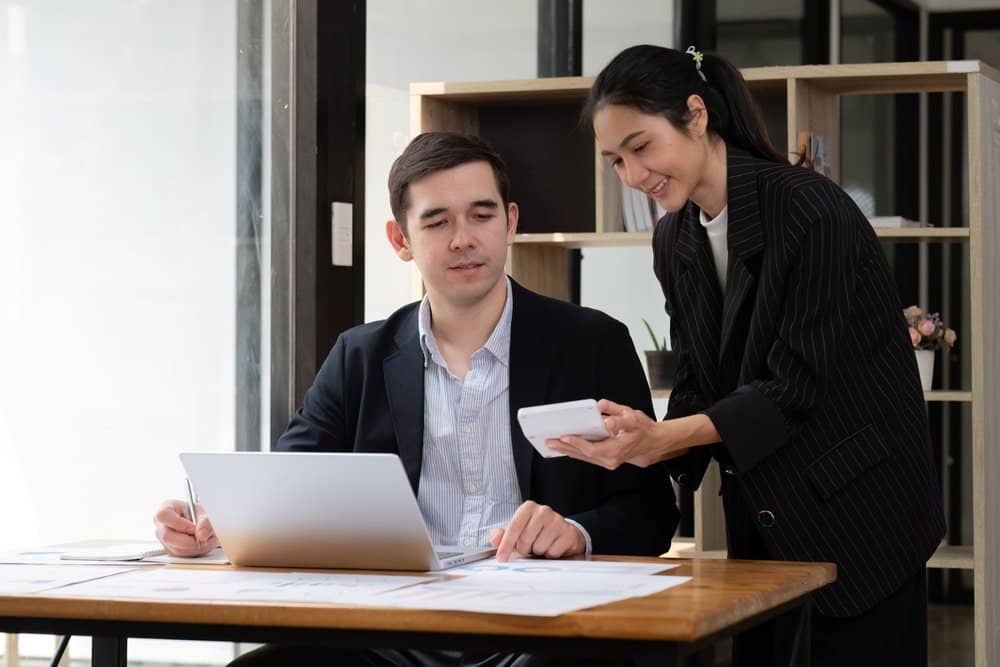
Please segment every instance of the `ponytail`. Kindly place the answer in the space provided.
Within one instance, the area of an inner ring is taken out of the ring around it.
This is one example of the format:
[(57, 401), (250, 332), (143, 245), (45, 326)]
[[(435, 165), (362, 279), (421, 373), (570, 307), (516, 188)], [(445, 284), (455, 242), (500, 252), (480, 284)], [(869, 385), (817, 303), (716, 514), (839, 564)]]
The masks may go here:
[(689, 115), (687, 100), (690, 95), (697, 94), (704, 100), (708, 115), (708, 130), (725, 141), (744, 150), (758, 158), (782, 164), (788, 164), (787, 158), (774, 147), (770, 140), (760, 112), (739, 70), (723, 58), (709, 54), (703, 56), (699, 68), (690, 54), (663, 47), (642, 45), (630, 47), (618, 54), (599, 74), (590, 90), (582, 115), (582, 121), (591, 126), (595, 113), (609, 104), (631, 107), (643, 113), (663, 116), (679, 131), (686, 134)]

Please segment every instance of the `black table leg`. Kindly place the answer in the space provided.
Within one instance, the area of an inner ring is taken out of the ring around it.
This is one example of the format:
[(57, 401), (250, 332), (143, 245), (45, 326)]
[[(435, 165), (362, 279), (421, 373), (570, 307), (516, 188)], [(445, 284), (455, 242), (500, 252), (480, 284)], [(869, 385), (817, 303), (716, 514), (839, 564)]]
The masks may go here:
[(780, 640), (779, 645), (783, 647), (780, 658), (775, 664), (793, 667), (811, 667), (811, 603), (808, 601), (796, 609), (780, 617), (775, 620)]
[(127, 639), (123, 636), (93, 636), (92, 641), (92, 667), (127, 667)]

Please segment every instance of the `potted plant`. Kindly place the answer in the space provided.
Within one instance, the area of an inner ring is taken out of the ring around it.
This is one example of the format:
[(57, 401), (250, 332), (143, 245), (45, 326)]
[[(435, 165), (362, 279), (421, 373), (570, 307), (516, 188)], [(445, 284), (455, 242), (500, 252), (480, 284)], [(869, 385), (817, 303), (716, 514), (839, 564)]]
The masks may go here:
[(934, 351), (941, 349), (950, 349), (957, 339), (956, 331), (944, 325), (938, 313), (928, 313), (918, 306), (913, 305), (903, 310), (908, 325), (908, 329), (919, 369), (922, 387), (924, 391), (929, 391), (932, 383), (934, 359)]
[(648, 372), (651, 389), (671, 389), (676, 369), (676, 359), (674, 353), (668, 349), (666, 338), (659, 339), (648, 321), (643, 318), (643, 322), (653, 341), (654, 349), (645, 351)]

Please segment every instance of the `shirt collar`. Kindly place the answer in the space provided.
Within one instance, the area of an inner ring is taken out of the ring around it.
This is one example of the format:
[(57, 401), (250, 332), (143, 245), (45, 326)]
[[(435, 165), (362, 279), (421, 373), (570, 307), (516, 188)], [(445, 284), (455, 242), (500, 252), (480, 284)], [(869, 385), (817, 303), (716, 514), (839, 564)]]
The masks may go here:
[[(491, 334), (482, 348), (491, 353), (495, 358), (506, 366), (509, 366), (510, 335), (512, 316), (512, 290), (510, 278), (505, 275), (506, 291), (505, 305), (500, 318)], [(418, 334), (424, 357), (424, 368), (431, 361), (442, 367), (447, 367), (434, 336), (431, 325), (431, 312), (428, 297), (425, 295), (420, 304), (418, 314)]]

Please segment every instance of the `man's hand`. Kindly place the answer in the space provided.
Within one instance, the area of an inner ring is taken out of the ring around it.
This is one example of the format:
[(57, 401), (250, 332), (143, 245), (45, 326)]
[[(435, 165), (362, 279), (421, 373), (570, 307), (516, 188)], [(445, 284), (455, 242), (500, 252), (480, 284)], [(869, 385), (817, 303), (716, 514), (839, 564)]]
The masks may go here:
[(197, 526), (189, 519), (187, 503), (181, 500), (174, 499), (163, 502), (153, 518), (156, 529), (156, 537), (170, 555), (185, 557), (193, 557), (206, 554), (220, 544), (204, 509), (199, 503), (196, 509), (199, 516)]
[(538, 504), (533, 501), (526, 501), (517, 510), (506, 528), (497, 528), (490, 535), (491, 544), (497, 549), (496, 559), (501, 562), (507, 562), (514, 554), (526, 556), (532, 555), (555, 559), (586, 553), (586, 541), (581, 531), (548, 506)]

